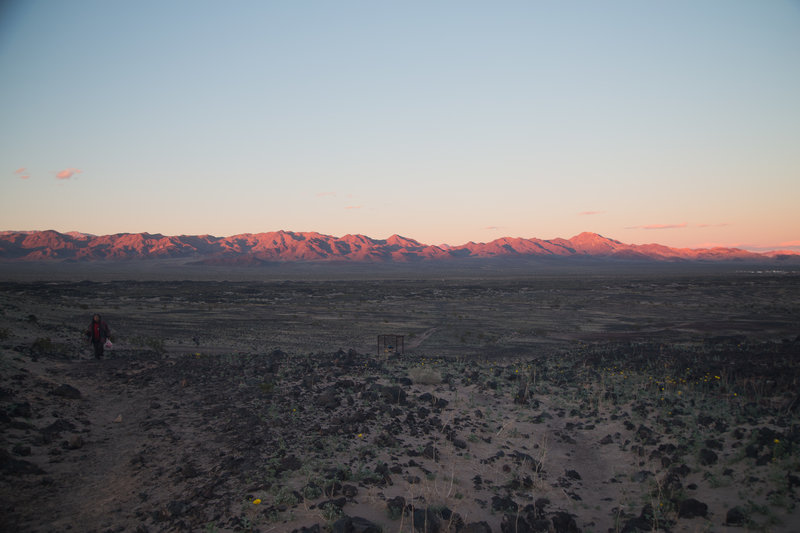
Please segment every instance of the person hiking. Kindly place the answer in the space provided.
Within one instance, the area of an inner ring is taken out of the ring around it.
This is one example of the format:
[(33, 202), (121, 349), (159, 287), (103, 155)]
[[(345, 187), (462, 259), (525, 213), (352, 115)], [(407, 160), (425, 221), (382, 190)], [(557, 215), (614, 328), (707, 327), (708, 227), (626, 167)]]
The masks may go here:
[(94, 350), (94, 358), (99, 359), (103, 358), (105, 344), (110, 336), (110, 329), (106, 322), (102, 320), (99, 314), (94, 314), (91, 322), (85, 333), (88, 340), (93, 344)]

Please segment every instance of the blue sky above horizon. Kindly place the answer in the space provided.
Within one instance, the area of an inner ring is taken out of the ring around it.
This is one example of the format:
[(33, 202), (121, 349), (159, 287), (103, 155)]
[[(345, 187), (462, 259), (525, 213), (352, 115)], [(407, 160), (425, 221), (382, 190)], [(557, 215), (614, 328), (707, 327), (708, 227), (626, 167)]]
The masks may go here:
[(377, 239), (399, 234), (428, 244), (486, 242), (504, 236), (552, 239), (592, 231), (630, 244), (656, 242), (676, 247), (735, 246), (755, 249), (800, 247), (800, 1), (610, 2), (376, 2), (30, 1), (3, 2), (0, 16), (0, 229), (228, 235), (276, 230), (313, 231), (333, 235), (360, 233)]

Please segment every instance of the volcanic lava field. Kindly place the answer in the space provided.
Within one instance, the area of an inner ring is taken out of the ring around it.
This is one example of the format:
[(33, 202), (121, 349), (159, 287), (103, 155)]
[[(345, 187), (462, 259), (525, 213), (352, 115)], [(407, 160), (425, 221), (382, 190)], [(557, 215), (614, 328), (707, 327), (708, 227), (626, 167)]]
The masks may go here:
[[(258, 531), (415, 532), (798, 531), (800, 477), (800, 275), (790, 272), (746, 270), (732, 272), (637, 273), (410, 279), (280, 279), (237, 281), (28, 281), (0, 283), (0, 472), (0, 529), (7, 531)], [(94, 312), (110, 323), (114, 346), (98, 361), (81, 335)], [(403, 351), (377, 346), (378, 335), (403, 335)]]

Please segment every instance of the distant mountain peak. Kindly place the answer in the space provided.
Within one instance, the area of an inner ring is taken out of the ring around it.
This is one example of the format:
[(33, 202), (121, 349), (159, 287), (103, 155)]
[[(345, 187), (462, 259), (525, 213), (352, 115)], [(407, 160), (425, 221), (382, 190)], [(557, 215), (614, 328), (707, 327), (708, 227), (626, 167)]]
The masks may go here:
[(434, 260), (460, 260), (472, 258), (556, 258), (589, 257), (620, 260), (659, 261), (712, 261), (745, 260), (772, 261), (800, 259), (800, 254), (793, 252), (771, 252), (760, 254), (735, 248), (679, 249), (657, 244), (631, 245), (590, 232), (583, 232), (568, 239), (557, 238), (548, 240), (533, 238), (503, 237), (487, 243), (469, 242), (459, 246), (429, 245), (395, 234), (382, 241), (359, 234), (350, 234), (338, 237), (312, 232), (295, 232), (283, 230), (261, 233), (246, 233), (225, 237), (206, 235), (167, 236), (147, 233), (123, 233), (99, 236), (77, 232), (61, 233), (49, 229), (45, 231), (0, 231), (0, 261), (74, 261), (135, 260), (157, 258), (184, 259), (195, 263), (225, 265), (249, 265), (270, 262), (314, 261), (363, 262), (400, 262)]

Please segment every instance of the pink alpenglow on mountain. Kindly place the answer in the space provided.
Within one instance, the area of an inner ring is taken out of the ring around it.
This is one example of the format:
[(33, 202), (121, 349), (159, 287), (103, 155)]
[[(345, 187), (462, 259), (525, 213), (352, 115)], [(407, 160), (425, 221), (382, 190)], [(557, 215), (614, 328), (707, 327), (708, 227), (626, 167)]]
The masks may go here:
[(83, 261), (165, 259), (182, 259), (201, 264), (258, 264), (268, 262), (399, 262), (485, 258), (600, 258), (621, 260), (680, 261), (724, 261), (737, 260), (764, 261), (800, 258), (800, 254), (788, 251), (757, 253), (735, 248), (672, 248), (657, 244), (631, 245), (586, 231), (569, 239), (558, 238), (550, 240), (503, 237), (487, 243), (469, 243), (459, 246), (441, 246), (429, 245), (397, 235), (382, 240), (360, 235), (331, 236), (313, 232), (296, 232), (282, 231), (218, 237), (209, 235), (189, 236), (166, 236), (159, 234), (139, 233), (96, 236), (77, 232), (63, 233), (50, 231), (0, 231), (0, 261)]

